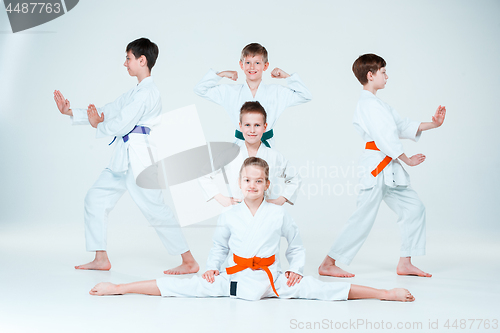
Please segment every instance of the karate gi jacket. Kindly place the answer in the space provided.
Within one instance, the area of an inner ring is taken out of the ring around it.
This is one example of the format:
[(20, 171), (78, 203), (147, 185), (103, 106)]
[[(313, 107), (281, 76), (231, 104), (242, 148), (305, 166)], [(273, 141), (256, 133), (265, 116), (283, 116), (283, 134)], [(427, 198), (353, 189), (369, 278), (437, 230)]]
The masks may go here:
[[(245, 202), (233, 206), (220, 216), (213, 238), (213, 245), (207, 261), (207, 270), (217, 270), (223, 273), (222, 266), (228, 256), (228, 267), (235, 265), (232, 254), (247, 258), (257, 257), (265, 258), (275, 255), (278, 259), (280, 248), (280, 240), (282, 236), (286, 238), (288, 245), (286, 252), (286, 257), (289, 263), (289, 270), (303, 276), (303, 268), (305, 264), (305, 253), (297, 226), (282, 206), (268, 203), (264, 200), (253, 217)], [(264, 270), (253, 270), (249, 268), (230, 276), (231, 281), (238, 281), (238, 297), (250, 300), (257, 300), (262, 298), (271, 287), (269, 278)], [(276, 262), (269, 267), (275, 282), (281, 272)]]
[[(299, 191), (301, 180), (296, 168), (293, 167), (277, 150), (267, 148), (262, 142), (255, 156), (265, 160), (269, 166), (269, 177), (271, 184), (266, 193), (267, 199), (276, 199), (281, 196), (285, 197), (291, 204), (295, 203)], [(248, 151), (244, 141), (239, 140), (236, 144), (240, 147), (240, 151), (237, 157), (224, 168), (227, 176), (232, 197), (236, 199), (243, 199), (243, 195), (238, 183), (239, 177), (239, 173), (245, 159), (249, 157)], [(198, 179), (207, 201), (211, 200), (216, 195), (221, 193), (215, 182), (216, 176), (221, 173), (220, 169), (213, 173)]]
[[(248, 101), (259, 101), (264, 108), (267, 114), (268, 131), (273, 128), (278, 118), (286, 108), (307, 102), (312, 99), (312, 95), (296, 73), (285, 79), (287, 83), (288, 87), (277, 84), (264, 84), (261, 82), (254, 98), (247, 83), (241, 84), (217, 84), (223, 78), (218, 76), (216, 72), (211, 69), (194, 88), (194, 92), (198, 95), (222, 106), (228, 114), (236, 130), (239, 130), (239, 119), (241, 106)], [(274, 140), (271, 139), (271, 148)]]
[[(155, 84), (152, 77), (147, 77), (134, 87), (122, 95), (113, 102), (107, 104), (102, 107), (96, 108), (99, 114), (104, 113), (104, 121), (98, 124), (97, 129), (96, 138), (116, 136), (115, 147), (111, 160), (108, 166), (109, 169), (115, 172), (124, 172), (128, 170), (130, 163), (136, 179), (142, 170), (153, 164), (147, 148), (148, 146), (148, 141), (154, 157), (156, 159), (156, 145), (141, 133), (131, 133), (127, 142), (123, 141), (122, 137), (134, 129), (135, 126), (144, 126), (151, 129), (161, 121), (161, 115), (162, 107), (160, 93)], [(74, 125), (89, 124), (87, 113), (87, 109), (72, 109), (73, 113), (72, 121)]]
[(363, 90), (357, 105), (353, 120), (354, 127), (365, 142), (374, 141), (380, 151), (371, 150), (365, 149), (360, 159), (360, 167), (363, 168), (363, 175), (360, 180), (363, 189), (368, 189), (374, 187), (377, 183), (376, 179), (371, 173), (386, 156), (392, 157), (392, 161), (384, 168), (383, 173), (385, 185), (392, 187), (399, 186), (408, 186), (410, 183), (409, 176), (397, 158), (404, 153), (403, 145), (401, 144), (400, 139), (410, 139), (417, 142), (421, 133), (418, 129), (421, 122), (413, 121), (407, 118), (403, 119), (399, 115), (394, 109), (367, 90)]

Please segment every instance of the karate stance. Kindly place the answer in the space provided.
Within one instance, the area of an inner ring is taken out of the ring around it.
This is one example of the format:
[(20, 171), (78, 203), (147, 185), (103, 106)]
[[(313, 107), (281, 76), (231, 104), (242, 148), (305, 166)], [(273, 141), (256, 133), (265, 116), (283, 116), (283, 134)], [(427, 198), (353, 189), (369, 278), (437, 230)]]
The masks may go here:
[(205, 194), (207, 201), (214, 199), (225, 207), (241, 202), (243, 198), (243, 194), (239, 187), (239, 171), (244, 160), (249, 157), (258, 157), (263, 159), (269, 164), (271, 187), (266, 193), (266, 200), (271, 203), (282, 205), (286, 202), (293, 205), (296, 199), (300, 185), (300, 177), (296, 171), (283, 156), (277, 150), (266, 147), (261, 140), (267, 128), (267, 113), (259, 102), (247, 102), (241, 106), (239, 127), (245, 141), (238, 140), (237, 144), (241, 147), (239, 154), (232, 162), (225, 166), (225, 170), (229, 184), (230, 192), (231, 197), (223, 196), (215, 183), (215, 176), (221, 172), (220, 170), (199, 179)]
[[(221, 215), (213, 239), (213, 246), (210, 252), (207, 264), (207, 270), (201, 277), (195, 276), (189, 279), (182, 279), (171, 277), (119, 285), (106, 282), (97, 284), (89, 293), (93, 295), (107, 295), (133, 293), (162, 296), (193, 297), (234, 297), (249, 300), (257, 300), (268, 297), (315, 299), (322, 300), (339, 300), (372, 298), (396, 301), (415, 301), (409, 290), (400, 288), (384, 290), (345, 283), (324, 282), (312, 277), (303, 277), (303, 268), (305, 261), (305, 253), (297, 226), (282, 206), (269, 203), (264, 200), (264, 193), (269, 187), (269, 167), (265, 161), (256, 157), (250, 157), (245, 160), (240, 172), (240, 186), (245, 198), (241, 204), (233, 206)], [(289, 270), (283, 273), (276, 268), (275, 258), (279, 253), (279, 243), (282, 236), (287, 239), (288, 245), (286, 256), (290, 264)], [(227, 272), (221, 272), (222, 265), (229, 254)]]
[(86, 195), (84, 212), (86, 243), (87, 251), (96, 252), (94, 261), (83, 265), (75, 266), (75, 269), (108, 270), (112, 267), (107, 254), (106, 234), (107, 230), (107, 216), (124, 192), (128, 190), (132, 198), (155, 229), (170, 255), (182, 255), (182, 264), (176, 268), (165, 271), (164, 274), (181, 274), (196, 273), (200, 268), (190, 252), (179, 225), (172, 211), (165, 205), (161, 190), (144, 189), (138, 186), (135, 180), (141, 171), (154, 163), (155, 144), (147, 138), (152, 127), (159, 123), (162, 108), (160, 94), (151, 76), (151, 71), (156, 61), (159, 51), (156, 44), (145, 38), (141, 38), (128, 44), (125, 65), (130, 75), (137, 77), (139, 84), (113, 102), (97, 109), (92, 103), (85, 109), (70, 109), (70, 103), (57, 89), (54, 93), (54, 98), (61, 113), (70, 116), (75, 124), (88, 124), (97, 129), (96, 138), (114, 136), (115, 149), (110, 163)]
[(268, 128), (261, 139), (267, 147), (274, 147), (273, 128), (278, 118), (286, 108), (308, 102), (313, 98), (309, 91), (296, 73), (290, 75), (279, 68), (275, 68), (271, 73), (271, 78), (286, 79), (288, 87), (276, 84), (267, 85), (262, 83), (262, 76), (269, 66), (267, 49), (258, 43), (252, 43), (245, 46), (242, 51), (239, 64), (246, 77), (246, 83), (237, 85), (217, 84), (224, 77), (234, 81), (238, 80), (238, 72), (229, 70), (220, 72), (210, 70), (194, 88), (196, 94), (220, 105), (225, 109), (235, 127), (235, 137), (243, 142), (244, 138), (239, 128), (239, 115), (241, 106), (248, 101), (259, 101), (267, 112), (267, 118)]
[(354, 126), (366, 143), (364, 152), (360, 161), (364, 174), (361, 179), (362, 189), (358, 197), (356, 210), (346, 224), (319, 268), (319, 274), (338, 277), (351, 277), (355, 275), (340, 269), (336, 264), (336, 260), (349, 265), (365, 241), (372, 227), (382, 200), (398, 215), (398, 225), (400, 229), (402, 243), (400, 251), (400, 258), (397, 268), (397, 274), (431, 277), (431, 274), (422, 271), (411, 263), (411, 256), (425, 255), (425, 207), (414, 190), (410, 186), (409, 177), (399, 161), (402, 161), (409, 166), (417, 166), (425, 160), (424, 154), (417, 154), (409, 158), (404, 153), (403, 147), (399, 139), (409, 139), (417, 141), (423, 131), (439, 127), (443, 124), (446, 112), (445, 106), (439, 106), (431, 122), (418, 122), (407, 119), (402, 119), (394, 109), (376, 97), (377, 90), (385, 88), (388, 77), (386, 73), (386, 63), (383, 58), (373, 54), (366, 54), (359, 57), (353, 64), (353, 72), (363, 87), (353, 120)]

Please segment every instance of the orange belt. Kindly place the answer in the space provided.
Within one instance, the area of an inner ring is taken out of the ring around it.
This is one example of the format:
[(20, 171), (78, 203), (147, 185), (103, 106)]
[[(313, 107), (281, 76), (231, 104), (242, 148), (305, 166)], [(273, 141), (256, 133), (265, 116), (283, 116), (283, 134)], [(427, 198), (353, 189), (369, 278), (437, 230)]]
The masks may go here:
[[(377, 166), (371, 173), (375, 178), (392, 160), (392, 158), (388, 156), (386, 156)], [(377, 147), (374, 141), (370, 141), (372, 142), (367, 142), (365, 146), (365, 149), (380, 151)]]
[(234, 274), (243, 270), (247, 268), (251, 268), (252, 270), (256, 270), (260, 269), (264, 270), (267, 274), (269, 278), (272, 288), (275, 294), (279, 297), (274, 285), (273, 278), (268, 266), (272, 265), (275, 261), (275, 255), (267, 258), (254, 257), (250, 258), (246, 258), (240, 257), (233, 253), (233, 259), (236, 265), (231, 267), (226, 268), (226, 273), (229, 275)]

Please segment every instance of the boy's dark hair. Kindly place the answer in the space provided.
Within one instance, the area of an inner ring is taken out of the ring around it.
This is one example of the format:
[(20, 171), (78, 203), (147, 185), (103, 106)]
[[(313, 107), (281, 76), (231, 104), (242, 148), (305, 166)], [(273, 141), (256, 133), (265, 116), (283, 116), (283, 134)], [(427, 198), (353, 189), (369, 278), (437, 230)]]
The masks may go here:
[(379, 69), (386, 66), (385, 60), (381, 57), (377, 55), (373, 54), (364, 54), (359, 57), (353, 64), (352, 69), (355, 75), (359, 82), (363, 85), (367, 84), (368, 82), (367, 76), (368, 72), (372, 72), (372, 74), (376, 74)]
[(240, 124), (242, 121), (242, 117), (244, 114), (251, 113), (257, 113), (262, 115), (264, 120), (265, 124), (267, 120), (267, 114), (265, 110), (261, 104), (257, 101), (253, 101), (251, 102), (245, 102), (241, 108), (240, 111)]
[(131, 42), (127, 45), (126, 52), (131, 51), (136, 58), (138, 58), (143, 55), (144, 55), (147, 61), (147, 65), (150, 71), (151, 71), (156, 62), (159, 52), (158, 46), (146, 38), (140, 38)]
[(268, 53), (265, 47), (264, 47), (258, 43), (252, 43), (245, 46), (242, 51), (240, 61), (244, 61), (245, 57), (249, 56), (253, 57), (257, 55), (261, 55), (263, 60), (264, 64), (268, 62)]

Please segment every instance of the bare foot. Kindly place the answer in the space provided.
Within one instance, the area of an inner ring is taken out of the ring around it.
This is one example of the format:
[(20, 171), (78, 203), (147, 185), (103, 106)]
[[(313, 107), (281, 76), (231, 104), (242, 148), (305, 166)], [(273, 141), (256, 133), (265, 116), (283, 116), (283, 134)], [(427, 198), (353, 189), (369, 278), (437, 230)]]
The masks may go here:
[(190, 262), (188, 263), (184, 262), (180, 265), (174, 268), (164, 271), (164, 274), (173, 275), (189, 274), (196, 273), (199, 271), (199, 266), (195, 260), (194, 262)]
[(407, 289), (401, 288), (395, 288), (387, 291), (387, 296), (381, 299), (383, 300), (394, 301), (408, 302), (412, 302), (416, 299), (415, 298)]
[(355, 276), (354, 274), (347, 272), (335, 265), (335, 260), (327, 256), (322, 263), (318, 269), (319, 276), (320, 275), (326, 276), (341, 277), (349, 278)]
[(96, 251), (96, 255), (94, 260), (93, 261), (86, 264), (82, 265), (75, 266), (75, 269), (90, 270), (103, 270), (107, 271), (111, 269), (111, 264), (108, 258), (107, 253), (106, 251)]
[(106, 282), (102, 282), (104, 283), (99, 283), (95, 286), (89, 291), (89, 294), (94, 295), (100, 296), (107, 295), (116, 295), (121, 294), (118, 290), (118, 286), (112, 283)]
[(409, 257), (401, 257), (397, 267), (397, 274), (400, 275), (409, 275), (413, 276), (430, 277), (433, 275), (428, 273), (427, 273), (414, 266), (411, 262), (411, 258)]

